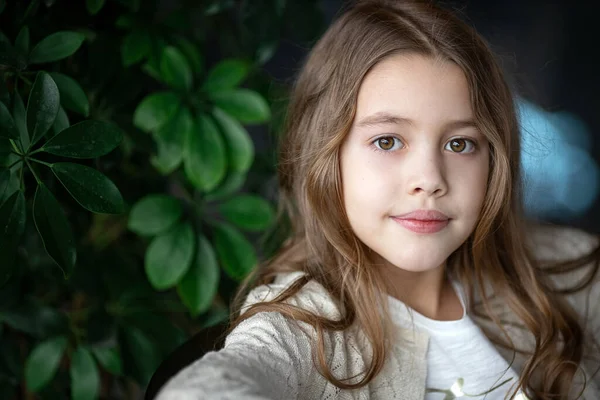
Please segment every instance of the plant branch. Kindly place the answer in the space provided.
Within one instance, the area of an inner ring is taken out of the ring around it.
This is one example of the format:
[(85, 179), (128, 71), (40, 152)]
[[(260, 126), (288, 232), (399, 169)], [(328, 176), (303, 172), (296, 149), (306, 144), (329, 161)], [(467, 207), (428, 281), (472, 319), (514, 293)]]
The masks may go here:
[(20, 187), (22, 192), (26, 191), (25, 190), (24, 179), (24, 169), (26, 168), (21, 168), (20, 171)]
[(50, 168), (54, 165), (51, 164), (31, 157), (26, 157), (26, 159), (32, 161), (46, 166)]
[(23, 156), (23, 154), (19, 148), (16, 144), (14, 140), (15, 139), (9, 139), (9, 141), (11, 144), (13, 148), (11, 151), (16, 154), (20, 156)]
[(28, 156), (30, 156), (40, 152), (43, 152), (44, 150), (42, 146), (41, 148), (39, 148), (33, 151), (28, 153)]
[(28, 84), (31, 85), (33, 84), (31, 80), (27, 78), (20, 74), (19, 73), (19, 78), (21, 79)]
[(31, 171), (35, 178), (38, 184), (40, 184), (42, 183), (41, 179), (40, 179), (31, 165), (28, 158), (25, 158), (25, 161), (27, 165)]

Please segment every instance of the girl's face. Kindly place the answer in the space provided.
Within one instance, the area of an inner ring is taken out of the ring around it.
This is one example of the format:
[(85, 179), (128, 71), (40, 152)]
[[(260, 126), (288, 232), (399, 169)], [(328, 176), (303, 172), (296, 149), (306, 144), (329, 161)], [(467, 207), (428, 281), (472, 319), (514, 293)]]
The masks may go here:
[(406, 271), (418, 272), (432, 270), (444, 264), (448, 256), (460, 246), (474, 230), (484, 199), (487, 185), (489, 152), (487, 139), (474, 125), (468, 85), (462, 70), (455, 64), (417, 55), (397, 55), (384, 60), (375, 66), (366, 76), (359, 91), (356, 116), (351, 129), (341, 149), (341, 170), (345, 207), (352, 229), (359, 239), (381, 257), (386, 265), (390, 264)]

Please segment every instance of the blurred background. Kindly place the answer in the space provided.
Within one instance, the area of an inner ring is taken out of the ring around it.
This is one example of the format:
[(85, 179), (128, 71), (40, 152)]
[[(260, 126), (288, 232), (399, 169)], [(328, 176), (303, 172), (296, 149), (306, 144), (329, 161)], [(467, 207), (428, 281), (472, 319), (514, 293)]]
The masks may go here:
[[(310, 47), (346, 3), (341, 0), (210, 0), (200, 1), (80, 0), (0, 0), (0, 166), (0, 221), (7, 229), (0, 233), (0, 399), (139, 399), (159, 364), (191, 335), (227, 320), (230, 300), (240, 281), (256, 264), (276, 251), (287, 224), (274, 224), (276, 211), (275, 146), (284, 114), (289, 87)], [(598, 36), (593, 34), (595, 8), (592, 2), (487, 1), (443, 2), (456, 10), (490, 42), (517, 95), (522, 132), (526, 211), (531, 218), (570, 225), (600, 234), (600, 109), (598, 64), (594, 53)]]

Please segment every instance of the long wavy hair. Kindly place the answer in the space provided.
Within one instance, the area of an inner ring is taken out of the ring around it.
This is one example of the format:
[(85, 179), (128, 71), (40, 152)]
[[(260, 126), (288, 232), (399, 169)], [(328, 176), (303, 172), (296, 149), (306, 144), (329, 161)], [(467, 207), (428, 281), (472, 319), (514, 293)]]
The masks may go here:
[[(355, 389), (368, 384), (383, 367), (392, 331), (387, 309), (385, 280), (379, 268), (369, 261), (369, 250), (353, 233), (345, 212), (340, 171), (340, 148), (353, 123), (359, 89), (366, 74), (379, 62), (393, 55), (407, 53), (423, 55), (452, 62), (460, 67), (466, 76), (476, 123), (489, 142), (490, 164), (487, 193), (478, 223), (469, 238), (448, 258), (447, 271), (466, 288), (468, 302), (479, 292), (483, 305), (482, 314), (498, 326), (503, 334), (490, 340), (518, 351), (488, 301), (489, 293), (501, 297), (535, 338), (535, 350), (530, 352), (510, 397), (521, 389), (534, 398), (567, 397), (582, 358), (584, 330), (575, 313), (547, 281), (547, 272), (563, 272), (598, 258), (598, 250), (586, 258), (543, 269), (528, 251), (522, 216), (519, 130), (512, 93), (492, 52), (480, 35), (456, 15), (429, 2), (417, 1), (366, 0), (357, 2), (346, 9), (314, 46), (300, 72), (292, 92), (280, 145), (278, 170), (280, 203), (283, 214), (291, 223), (291, 233), (277, 254), (243, 283), (234, 303), (239, 306), (250, 287), (271, 282), (281, 272), (300, 271), (304, 274), (273, 300), (254, 304), (243, 313), (233, 313), (230, 329), (259, 312), (276, 311), (291, 319), (311, 324), (316, 333), (314, 360), (319, 371), (327, 380), (342, 389)], [(336, 378), (326, 363), (325, 331), (345, 330), (357, 324), (372, 346), (372, 360), (361, 377)], [(339, 320), (331, 320), (290, 304), (287, 300), (297, 294), (310, 281), (315, 281), (324, 287), (343, 312)], [(595, 269), (580, 286), (584, 286), (594, 278)], [(534, 385), (534, 373), (540, 384)]]

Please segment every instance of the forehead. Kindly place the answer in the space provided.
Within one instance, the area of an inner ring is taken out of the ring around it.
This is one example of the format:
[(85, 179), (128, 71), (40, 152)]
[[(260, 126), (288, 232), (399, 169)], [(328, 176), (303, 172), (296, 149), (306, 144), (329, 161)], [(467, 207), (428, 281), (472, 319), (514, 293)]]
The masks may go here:
[(355, 123), (366, 117), (379, 113), (398, 115), (422, 125), (442, 124), (449, 120), (473, 118), (468, 84), (462, 69), (452, 62), (419, 55), (395, 55), (380, 62), (371, 69), (362, 82), (358, 96)]

